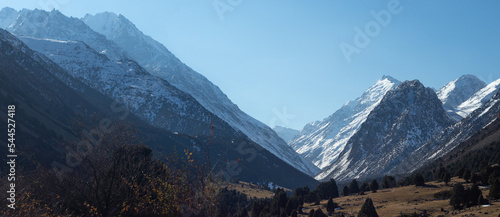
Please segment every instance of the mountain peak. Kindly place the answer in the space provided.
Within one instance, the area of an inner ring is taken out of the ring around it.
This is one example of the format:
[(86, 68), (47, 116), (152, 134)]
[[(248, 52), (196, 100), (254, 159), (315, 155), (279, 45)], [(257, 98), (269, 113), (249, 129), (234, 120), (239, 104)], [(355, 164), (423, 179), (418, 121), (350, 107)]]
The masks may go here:
[(114, 42), (132, 57), (138, 63), (152, 74), (168, 81), (169, 83), (192, 96), (204, 107), (221, 118), (234, 128), (242, 132), (254, 141), (269, 151), (300, 170), (311, 175), (316, 174), (320, 170), (315, 166), (301, 157), (281, 138), (268, 126), (260, 122), (243, 112), (233, 103), (227, 97), (220, 89), (206, 78), (183, 63), (163, 45), (149, 36), (140, 31), (133, 23), (121, 15), (117, 15), (113, 18), (113, 14), (102, 14), (100, 15), (88, 15), (82, 19), (89, 27), (103, 35), (109, 40)]
[(462, 75), (459, 79), (459, 80), (462, 79), (467, 79), (476, 80), (480, 80), (479, 78), (474, 75), (470, 74), (466, 74)]
[(10, 25), (14, 22), (16, 18), (19, 13), (19, 11), (9, 7), (5, 7), (0, 10), (0, 28), (6, 29)]
[(96, 31), (108, 37), (114, 34), (111, 31), (124, 28), (133, 28), (133, 31), (139, 31), (135, 25), (124, 16), (122, 14), (118, 14), (111, 12), (106, 11), (104, 12), (98, 13), (94, 15), (90, 14), (86, 14), (82, 19), (83, 23), (84, 22)]
[(94, 15), (88, 13), (81, 19), (85, 22), (87, 22), (87, 20), (92, 20), (95, 22), (100, 21), (102, 25), (103, 24), (110, 24), (110, 22), (123, 21), (130, 22), (126, 17), (121, 14), (107, 11), (103, 11), (105, 12), (101, 12)]
[(307, 159), (311, 161), (321, 168), (331, 165), (341, 153), (350, 137), (355, 134), (370, 113), (378, 104), (382, 99), (386, 93), (401, 82), (389, 76), (384, 76), (362, 94), (359, 98), (349, 101), (331, 115), (322, 121), (313, 122), (306, 125), (298, 135), (289, 144), (300, 154)]
[(18, 11), (10, 7), (5, 7), (0, 10), (0, 14), (8, 14), (13, 13)]
[(273, 127), (272, 129), (282, 138), (287, 142), (291, 141), (299, 132), (298, 130), (293, 129), (276, 125), (278, 126)]
[(466, 74), (448, 83), (442, 87), (436, 92), (439, 98), (442, 102), (445, 109), (454, 117), (461, 120), (461, 116), (457, 116), (454, 112), (460, 112), (458, 107), (463, 103), (468, 100), (477, 92), (483, 88), (486, 87), (486, 83), (481, 80), (475, 76), (470, 74)]
[(387, 75), (383, 75), (381, 79), (379, 80), (385, 80), (386, 79), (393, 82), (399, 83), (399, 80), (396, 79), (391, 76)]
[(407, 85), (412, 87), (414, 86), (421, 87), (425, 86), (417, 79), (413, 80), (401, 82), (403, 83), (400, 85), (404, 86)]
[(403, 162), (406, 156), (431, 139), (433, 135), (455, 122), (443, 110), (441, 103), (432, 89), (426, 87), (418, 80), (403, 82), (387, 92), (382, 100), (370, 112), (357, 132), (349, 138), (344, 149), (336, 161), (324, 169), (316, 178), (320, 180), (331, 178), (344, 181), (350, 179), (357, 178), (361, 179), (377, 177), (386, 174), (391, 169)]
[(431, 88), (425, 87), (418, 79), (409, 81), (407, 80), (402, 82), (398, 85), (395, 87), (393, 92), (397, 90), (419, 90), (417, 91), (424, 90), (428, 90), (434, 92)]
[[(20, 12), (7, 15), (2, 13), (0, 17), (0, 27), (4, 28), (13, 34), (39, 38), (43, 38), (67, 41), (83, 41), (95, 50), (109, 57), (110, 59), (117, 60), (128, 58), (126, 54), (113, 42), (106, 40), (106, 37), (94, 31), (82, 21), (80, 19), (66, 16), (56, 9), (49, 12), (37, 9), (33, 10), (23, 9)], [(9, 9), (4, 10), (9, 12)]]
[(477, 91), (469, 98), (465, 101), (463, 102), (455, 108), (457, 114), (464, 118), (474, 111), (475, 110), (479, 108), (486, 102), (499, 90), (500, 90), (500, 79), (498, 79), (485, 86), (481, 89)]

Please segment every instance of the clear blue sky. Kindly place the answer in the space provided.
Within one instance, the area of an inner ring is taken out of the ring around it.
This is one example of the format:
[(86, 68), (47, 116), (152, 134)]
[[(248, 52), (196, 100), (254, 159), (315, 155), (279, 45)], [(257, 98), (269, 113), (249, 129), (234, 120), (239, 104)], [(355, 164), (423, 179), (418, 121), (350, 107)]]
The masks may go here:
[[(490, 82), (500, 77), (500, 1), (460, 1), (452, 0), (434, 1), (430, 0), (422, 1), (401, 0), (399, 5), (387, 5), (397, 2), (388, 0), (374, 1), (325, 0), (321, 1), (287, 0), (274, 1), (264, 0), (151, 0), (147, 1), (99, 0), (78, 1), (74, 0), (1, 0), (0, 7), (26, 8), (30, 9), (37, 8), (45, 9), (54, 7), (69, 16), (82, 17), (87, 13), (93, 14), (104, 11), (109, 11), (122, 14), (134, 22), (139, 29), (162, 43), (183, 61), (216, 84), (244, 111), (266, 124), (275, 124), (300, 129), (307, 123), (316, 120), (321, 120), (331, 114), (347, 101), (360, 96), (363, 91), (385, 74), (401, 80), (419, 79), (427, 86), (437, 88), (463, 74), (474, 74), (486, 82)], [(341, 49), (342, 42), (355, 47), (356, 26), (364, 32), (368, 25), (371, 37), (369, 43), (360, 39), (356, 53), (351, 54), (349, 63)], [(390, 22), (373, 25), (375, 20), (370, 11), (392, 10)], [(218, 1), (220, 10), (228, 9), (222, 15), (222, 21), (213, 3)], [(285, 109), (287, 118), (278, 117)]]

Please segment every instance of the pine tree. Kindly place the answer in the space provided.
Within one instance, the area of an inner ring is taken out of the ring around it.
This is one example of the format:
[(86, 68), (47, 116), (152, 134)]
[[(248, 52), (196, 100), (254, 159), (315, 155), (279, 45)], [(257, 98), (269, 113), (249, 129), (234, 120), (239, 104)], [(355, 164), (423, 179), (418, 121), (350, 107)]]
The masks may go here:
[(242, 207), (243, 208), (240, 208), (238, 212), (233, 216), (237, 217), (249, 217), (248, 214), (248, 212), (246, 208)]
[(471, 177), (471, 170), (467, 168), (466, 168), (463, 175), (463, 179), (467, 181), (465, 182), (469, 182), (469, 181)]
[(304, 206), (300, 205), (299, 204), (298, 211), (297, 210), (298, 214), (303, 214), (303, 207)]
[(297, 217), (298, 215), (297, 211), (295, 210), (293, 210), (291, 214), (291, 217)]
[(425, 185), (425, 181), (423, 176), (420, 174), (418, 173), (414, 176), (413, 181), (416, 187), (417, 186), (423, 186)]
[(365, 192), (370, 190), (369, 185), (367, 182), (364, 182), (360, 187), (360, 191), (361, 191)]
[(319, 184), (313, 192), (319, 196), (321, 200), (325, 200), (331, 197), (334, 198), (338, 197), (339, 195), (338, 188), (336, 183), (334, 179), (331, 179), (327, 182), (323, 182)]
[(273, 201), (272, 201), (277, 207), (281, 208), (285, 208), (288, 201), (288, 198), (286, 192), (282, 189), (280, 188), (279, 187), (275, 193), (275, 196), (273, 197)]
[(470, 180), (473, 184), (477, 184), (481, 179), (481, 178), (477, 173), (473, 173), (470, 179)]
[(367, 198), (360, 211), (358, 214), (358, 217), (379, 217), (373, 204), (373, 201), (369, 198)]
[(293, 199), (289, 199), (286, 205), (285, 209), (285, 213), (288, 215), (290, 215), (292, 211), (296, 208), (292, 200)]
[(412, 185), (412, 177), (408, 176), (406, 177), (405, 177), (399, 180), (398, 182), (398, 186), (400, 186), (400, 187)]
[(438, 179), (443, 180), (443, 177), (446, 172), (446, 169), (444, 167), (440, 167), (438, 173)]
[(377, 181), (375, 179), (371, 181), (370, 185), (370, 189), (373, 193), (377, 192), (378, 188), (379, 190), (379, 185)]
[(350, 191), (348, 190), (350, 190), (348, 186), (344, 186), (344, 188), (342, 190), (341, 194), (342, 196), (346, 196), (350, 195)]
[(449, 185), (448, 184), (451, 180), (451, 174), (449, 172), (445, 172), (443, 175), (442, 179), (445, 183), (445, 185)]
[(466, 191), (466, 193), (467, 199), (466, 197), (467, 203), (467, 207), (474, 206), (472, 205), (477, 205), (478, 199), (477, 199), (482, 193), (478, 186), (474, 184), (471, 188)]
[(351, 194), (355, 194), (359, 193), (359, 187), (358, 183), (356, 179), (353, 179), (351, 183), (349, 185), (349, 191)]
[(320, 205), (321, 200), (319, 199), (321, 198), (317, 197), (315, 199), (315, 205)]
[(256, 201), (253, 201), (251, 211), (251, 217), (259, 217), (261, 212), (262, 212), (263, 208), (264, 210), (265, 205), (264, 201), (260, 200)]
[(269, 204), (267, 204), (263, 209), (259, 215), (257, 216), (260, 217), (265, 217), (276, 216), (280, 213), (275, 213), (273, 214), (271, 209), (271, 205)]
[(395, 187), (396, 185), (396, 181), (395, 177), (391, 176), (386, 176), (388, 175), (384, 176), (382, 184), (382, 188), (386, 189)]
[(335, 211), (335, 210), (338, 206), (337, 204), (333, 202), (332, 198), (330, 198), (327, 203), (327, 211), (329, 215), (332, 215)]
[(324, 214), (322, 210), (318, 208), (315, 212), (314, 215), (314, 217), (329, 217), (325, 214)]
[(459, 178), (463, 178), (463, 175), (465, 171), (465, 169), (463, 166), (459, 168), (456, 173), (455, 176), (458, 176)]
[(485, 203), (486, 205), (485, 200), (482, 194), (480, 195), (479, 195), (478, 199), (478, 203), (477, 201), (478, 205), (482, 206), (480, 205), (485, 205)]
[(493, 184), (492, 184), (490, 188), (489, 197), (493, 198), (494, 199), (500, 199), (500, 180), (498, 179), (497, 178)]
[(485, 168), (489, 167), (489, 163), (488, 160), (484, 159), (483, 158), (483, 162), (482, 160), (479, 166), (479, 168), (480, 170)]
[(455, 184), (452, 191), (452, 195), (450, 199), (450, 205), (453, 206), (454, 209), (462, 209), (465, 203), (465, 196), (466, 198), (464, 186), (462, 184), (456, 183), (458, 184)]
[(303, 187), (300, 187), (295, 189), (294, 194), (294, 195), (298, 197), (302, 196), (303, 197), (307, 195), (310, 191), (309, 187), (307, 186)]
[(308, 217), (314, 217), (315, 210), (313, 209), (311, 209), (309, 213)]
[[(489, 184), (493, 184), (497, 179), (500, 179), (500, 171), (496, 170), (497, 171), (493, 171), (489, 173), (487, 171), (486, 169), (485, 176), (485, 180), (487, 176), (488, 178), (487, 180)], [(488, 174), (489, 174), (489, 176), (487, 175)]]

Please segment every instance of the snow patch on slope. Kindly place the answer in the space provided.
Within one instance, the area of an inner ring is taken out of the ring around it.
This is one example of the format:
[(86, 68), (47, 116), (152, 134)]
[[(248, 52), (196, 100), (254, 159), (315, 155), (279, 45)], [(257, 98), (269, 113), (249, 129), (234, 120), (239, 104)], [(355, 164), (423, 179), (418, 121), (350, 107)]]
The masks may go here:
[(500, 79), (499, 79), (495, 81), (494, 81), (483, 88), (477, 92), (471, 97), (466, 101), (461, 104), (456, 108), (457, 112), (455, 112), (459, 115), (464, 118), (480, 107), (492, 97), (500, 88)]
[(384, 76), (371, 87), (364, 92), (362, 96), (355, 100), (346, 102), (342, 107), (329, 117), (320, 122), (316, 122), (306, 125), (301, 132), (290, 144), (294, 149), (304, 157), (312, 162), (320, 168), (325, 168), (334, 162), (343, 150), (348, 140), (354, 135), (373, 109), (377, 106), (387, 92), (401, 82), (389, 76)]
[(384, 175), (393, 168), (406, 161), (406, 157), (428, 141), (436, 134), (454, 122), (442, 108), (442, 104), (432, 89), (424, 87), (418, 80), (413, 81), (405, 81), (392, 90), (388, 91), (380, 103), (371, 112), (359, 129), (348, 141), (344, 149), (336, 161), (327, 167), (314, 178), (320, 180), (331, 178), (344, 181), (355, 178), (372, 178)]
[(168, 50), (165, 46), (139, 31), (135, 25), (123, 16), (107, 12), (95, 15), (91, 15), (87, 14), (82, 20), (94, 30), (106, 36), (106, 38), (115, 42), (118, 46), (124, 50), (153, 75), (163, 78), (171, 84), (194, 97), (201, 105), (225, 121), (233, 128), (240, 131), (246, 135), (252, 140), (260, 145), (284, 161), (298, 169), (310, 175), (315, 175), (319, 170), (316, 166), (301, 157), (281, 138), (269, 127), (243, 112), (215, 85), (206, 78), (183, 63)]

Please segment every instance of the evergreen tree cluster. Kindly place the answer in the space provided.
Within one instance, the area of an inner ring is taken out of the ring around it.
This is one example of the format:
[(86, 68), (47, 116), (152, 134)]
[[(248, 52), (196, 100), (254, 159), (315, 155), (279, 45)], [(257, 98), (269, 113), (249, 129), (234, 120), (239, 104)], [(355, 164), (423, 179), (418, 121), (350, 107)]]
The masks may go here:
[(441, 167), (438, 172), (438, 176), (439, 180), (443, 181), (447, 186), (448, 184), (451, 180), (451, 173), (447, 171), (444, 167)]
[[(250, 213), (250, 217), (264, 217), (297, 216), (300, 214), (305, 214), (302, 212), (304, 203), (312, 203), (319, 205), (321, 200), (329, 200), (326, 207), (328, 213), (333, 214), (338, 206), (338, 204), (334, 203), (332, 199), (339, 196), (338, 187), (334, 179), (328, 180), (330, 181), (320, 183), (312, 192), (308, 186), (296, 188), (291, 196), (288, 196), (284, 190), (279, 188), (276, 191), (272, 199), (262, 199), (253, 201)], [(309, 216), (319, 217), (328, 216), (320, 209), (310, 211)], [(233, 212), (239, 209), (233, 208), (239, 206), (232, 204)]]
[(229, 190), (225, 188), (220, 191), (218, 199), (218, 204), (216, 212), (216, 217), (248, 217), (248, 213), (247, 206), (250, 205), (246, 195), (236, 191), (237, 190)]
[[(500, 163), (500, 138), (487, 138), (494, 141), (488, 142), (483, 141), (487, 135), (490, 135), (498, 130), (500, 126), (500, 122), (498, 122), (490, 125), (487, 129), (483, 130), (485, 132), (478, 132), (477, 135), (472, 136), (470, 140), (457, 147), (453, 152), (442, 158), (420, 169), (419, 172), (428, 180), (441, 180), (440, 171), (442, 167), (446, 167), (446, 170), (453, 176), (457, 176), (473, 183), (473, 179), (483, 178), (478, 181), (484, 181), (484, 178), (488, 179), (488, 177), (481, 176), (478, 172), (474, 178), (474, 171), (481, 171), (490, 165), (494, 165)], [(471, 151), (471, 147), (479, 143), (484, 143), (485, 145)], [(441, 168), (438, 170), (435, 168)]]
[(413, 178), (413, 184), (416, 186), (424, 186), (425, 184), (425, 180), (423, 176), (421, 174), (417, 173)]
[(317, 210), (312, 209), (309, 213), (308, 217), (327, 217), (329, 216), (325, 214), (321, 209), (317, 209)]
[[(250, 213), (250, 217), (267, 217), (296, 216), (299, 214), (303, 214), (302, 211), (304, 203), (315, 203), (320, 201), (320, 197), (317, 193), (321, 192), (321, 196), (323, 196), (330, 193), (335, 192), (336, 185), (335, 183), (335, 188), (331, 186), (326, 183), (322, 183), (321, 188), (319, 185), (314, 191), (310, 191), (309, 187), (303, 187), (297, 188), (291, 196), (288, 196), (284, 190), (280, 188), (277, 189), (272, 199), (266, 200), (262, 199), (262, 200), (253, 201), (252, 207)], [(338, 191), (336, 194), (338, 195)], [(317, 189), (320, 188), (321, 190)]]
[(477, 185), (474, 185), (469, 188), (465, 189), (465, 188), (462, 184), (458, 183), (453, 186), (453, 188), (450, 200), (450, 205), (452, 205), (454, 209), (461, 209), (477, 205), (481, 205), (485, 203), (487, 203), (486, 202), (482, 196), (482, 192), (481, 191), (478, 187)]
[(393, 188), (397, 186), (396, 178), (392, 176), (386, 176), (388, 175), (384, 176), (382, 183), (382, 188), (386, 189)]
[(270, 200), (264, 200), (254, 201), (252, 205), (251, 212), (251, 217), (261, 217), (290, 216), (294, 210), (296, 212), (300, 205), (299, 200), (295, 195), (289, 198), (284, 190), (280, 188), (278, 188), (275, 193), (273, 198)]
[[(339, 196), (338, 187), (335, 181), (332, 178), (330, 181), (321, 183), (312, 191), (307, 187), (300, 187), (296, 189), (291, 196), (288, 196), (284, 190), (279, 188), (276, 191), (272, 199), (267, 199), (253, 200), (251, 210), (247, 212), (249, 217), (273, 217), (290, 216), (295, 217), (300, 214), (312, 217), (344, 216), (344, 213), (336, 213), (335, 209), (340, 206), (332, 200)], [(349, 184), (343, 187), (342, 193), (348, 195), (352, 193), (351, 188), (355, 193), (359, 193), (370, 190), (375, 191), (379, 189), (378, 181), (373, 179), (370, 183), (364, 182), (360, 187), (357, 180), (352, 180)], [(358, 216), (367, 217), (378, 217), (377, 213), (372, 201), (369, 197), (360, 209)], [(324, 200), (326, 196), (328, 200), (325, 206), (326, 214), (321, 208), (315, 209), (311, 209), (308, 214), (303, 212), (304, 203), (312, 203), (319, 204), (319, 200)], [(243, 210), (245, 206), (233, 201), (230, 203), (231, 211), (236, 213), (229, 216), (235, 217), (246, 216)], [(396, 186), (395, 178), (386, 176), (386, 186)], [(238, 194), (231, 193), (225, 197), (244, 202), (246, 198), (239, 198)]]
[(320, 183), (312, 193), (317, 195), (318, 196), (320, 200), (326, 200), (330, 198), (334, 198), (339, 197), (339, 194), (337, 184), (334, 179), (330, 179), (329, 181)]

